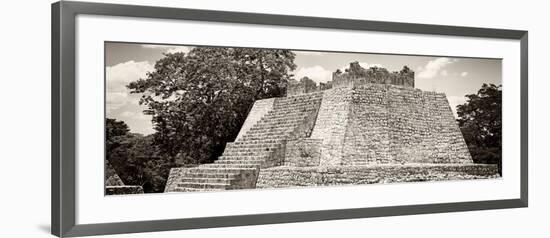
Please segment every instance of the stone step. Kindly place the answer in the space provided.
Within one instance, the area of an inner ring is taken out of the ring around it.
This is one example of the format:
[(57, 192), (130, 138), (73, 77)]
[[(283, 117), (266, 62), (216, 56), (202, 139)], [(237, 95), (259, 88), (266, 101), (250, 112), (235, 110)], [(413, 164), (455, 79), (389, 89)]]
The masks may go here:
[(249, 131), (265, 130), (280, 129), (289, 127), (293, 127), (299, 125), (297, 122), (296, 125), (291, 125), (283, 126), (272, 124), (274, 125), (263, 124), (259, 126), (252, 127)]
[(264, 160), (268, 158), (268, 156), (267, 155), (259, 156), (254, 155), (250, 156), (243, 156), (227, 155), (223, 155), (219, 157), (218, 156), (218, 161), (223, 160)]
[(288, 111), (296, 109), (308, 109), (314, 107), (319, 104), (320, 101), (311, 101), (311, 102), (296, 104), (278, 104), (274, 105), (272, 112), (275, 111)]
[(272, 109), (277, 110), (284, 110), (289, 109), (302, 108), (313, 107), (317, 105), (322, 101), (320, 100), (312, 100), (307, 102), (301, 103), (278, 103), (274, 104)]
[(288, 135), (279, 135), (275, 136), (275, 135), (270, 136), (252, 135), (245, 134), (242, 138), (242, 140), (256, 140), (271, 139), (280, 140), (284, 140), (288, 138)]
[(262, 159), (253, 159), (249, 160), (239, 159), (221, 159), (223, 160), (218, 160), (214, 163), (223, 164), (253, 164), (260, 165), (265, 161)]
[(237, 145), (236, 142), (229, 143), (227, 144), (225, 149), (227, 150), (238, 149), (244, 149), (263, 148), (278, 148), (280, 144), (280, 142), (278, 141), (276, 142), (271, 142), (255, 143), (251, 143), (239, 142)]
[(263, 150), (265, 151), (226, 151), (221, 155), (226, 156), (260, 156), (269, 155), (269, 154), (274, 151), (270, 150), (269, 151)]
[(274, 148), (278, 147), (281, 143), (281, 141), (270, 140), (266, 140), (264, 141), (260, 141), (260, 143), (257, 143), (257, 141), (237, 141), (228, 143), (225, 147), (226, 151), (227, 149), (240, 148), (263, 148), (267, 147)]
[(305, 118), (303, 119), (294, 121), (282, 122), (276, 122), (267, 120), (259, 123), (253, 127), (252, 126), (251, 131), (263, 129), (272, 129), (276, 127), (279, 128), (289, 128), (296, 127), (302, 124)]
[(183, 175), (184, 177), (203, 178), (217, 178), (234, 179), (238, 177), (240, 175), (237, 173), (222, 173), (204, 172), (189, 172)]
[(181, 183), (191, 182), (192, 183), (200, 183), (219, 184), (231, 184), (231, 182), (235, 181), (235, 178), (221, 178), (203, 177), (205, 178), (197, 177), (182, 177), (180, 180)]
[(268, 153), (278, 148), (278, 146), (256, 146), (252, 147), (240, 146), (233, 146), (233, 147), (225, 149), (224, 154), (227, 152), (247, 152), (264, 153)]
[(284, 135), (289, 133), (290, 132), (294, 131), (295, 127), (284, 127), (286, 128), (274, 129), (261, 129), (251, 130), (247, 133), (245, 134), (250, 135), (262, 135), (266, 136), (277, 135)]
[(256, 170), (256, 168), (248, 168), (228, 167), (223, 168), (221, 167), (207, 167), (199, 166), (201, 167), (192, 168), (188, 170), (188, 173), (211, 173), (230, 174), (238, 174), (242, 172), (243, 171), (249, 171)]
[(212, 188), (208, 189), (202, 188), (197, 188), (181, 187), (177, 187), (171, 192), (200, 192), (211, 191), (215, 191), (226, 190), (222, 188)]
[(210, 164), (204, 164), (206, 165), (210, 168), (229, 169), (256, 169), (261, 164), (224, 164), (216, 163), (212, 163)]
[(226, 189), (230, 188), (230, 184), (224, 183), (210, 183), (190, 182), (182, 182), (177, 184), (177, 187), (184, 188), (190, 188), (209, 189)]
[(263, 140), (259, 140), (247, 141), (239, 140), (231, 143), (236, 146), (247, 145), (253, 146), (254, 145), (264, 145), (264, 143), (267, 147), (267, 144), (278, 144), (278, 145), (283, 141), (274, 139), (267, 138)]
[(279, 99), (275, 100), (274, 105), (286, 104), (299, 103), (307, 102), (312, 101), (322, 100), (322, 95), (313, 95), (303, 96), (299, 95), (301, 96), (293, 96), (281, 98), (277, 98)]

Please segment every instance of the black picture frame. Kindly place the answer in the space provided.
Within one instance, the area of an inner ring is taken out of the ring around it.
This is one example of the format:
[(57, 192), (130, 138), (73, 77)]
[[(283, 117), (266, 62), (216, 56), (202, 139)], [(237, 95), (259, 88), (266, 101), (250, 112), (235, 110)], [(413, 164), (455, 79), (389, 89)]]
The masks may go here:
[[(51, 58), (52, 62), (51, 81), (52, 101), (52, 135), (51, 170), (52, 174), (51, 213), (51, 233), (60, 237), (68, 237), (94, 235), (204, 228), (328, 220), (450, 212), (528, 207), (528, 31), (419, 24), (327, 18), (262, 14), (158, 7), (62, 1), (53, 3), (51, 8), (52, 20), (52, 32), (51, 36), (52, 50)], [(75, 19), (78, 14), (187, 20), (200, 21), (322, 28), (421, 34), (478, 37), (519, 40), (520, 44), (521, 94), (521, 167), (520, 198), (516, 199), (432, 204), (332, 210), (212, 217), (160, 220), (93, 224), (75, 224), (75, 193), (76, 187), (75, 160), (76, 119), (75, 88)]]

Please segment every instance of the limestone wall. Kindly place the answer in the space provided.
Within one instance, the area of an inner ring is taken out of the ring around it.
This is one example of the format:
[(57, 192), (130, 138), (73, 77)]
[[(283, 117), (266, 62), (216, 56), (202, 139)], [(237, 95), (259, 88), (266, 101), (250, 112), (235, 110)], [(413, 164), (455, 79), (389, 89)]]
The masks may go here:
[(257, 100), (254, 104), (249, 113), (243, 125), (240, 130), (236, 140), (238, 140), (253, 126), (266, 114), (273, 108), (273, 104), (276, 98), (268, 98), (270, 99)]
[(350, 108), (351, 90), (347, 88), (333, 88), (324, 92), (316, 123), (311, 135), (311, 138), (316, 139), (322, 139), (322, 154), (320, 160), (320, 165), (338, 165), (342, 163), (341, 159), (343, 155), (343, 142), (348, 121), (348, 116)]
[(388, 120), (390, 113), (388, 109), (388, 99), (385, 85), (377, 84), (371, 84), (367, 87), (360, 87), (350, 90), (351, 98), (348, 115), (348, 122), (343, 143), (343, 151), (342, 165), (362, 165), (374, 163), (387, 163), (394, 162), (389, 152), (390, 140), (390, 124)]
[(326, 91), (319, 112), (317, 121), (311, 137), (323, 140), (321, 165), (351, 165), (356, 166), (372, 164), (431, 163), (473, 163), (471, 157), (457, 123), (453, 115), (445, 95), (441, 93), (427, 92), (407, 87), (381, 84), (367, 84), (350, 88), (345, 87), (335, 88)]
[(320, 162), (322, 140), (318, 139), (304, 138), (302, 139), (294, 140), (286, 142), (286, 150), (284, 164), (286, 166), (294, 166), (298, 167), (313, 166), (319, 166)]
[(293, 167), (287, 166), (275, 167), (261, 170), (258, 179), (256, 186), (258, 188), (271, 188), (313, 186), (360, 184), (407, 182), (433, 181), (454, 180), (477, 179), (498, 178), (498, 174), (497, 165), (475, 164), (408, 164), (406, 165), (347, 166), (323, 167)]
[(358, 62), (352, 62), (346, 72), (337, 71), (332, 74), (332, 83), (334, 87), (353, 87), (368, 84), (386, 84), (397, 85), (405, 87), (414, 88), (414, 71), (405, 66), (400, 71), (390, 72), (387, 69), (379, 67), (373, 67), (366, 69), (361, 67)]

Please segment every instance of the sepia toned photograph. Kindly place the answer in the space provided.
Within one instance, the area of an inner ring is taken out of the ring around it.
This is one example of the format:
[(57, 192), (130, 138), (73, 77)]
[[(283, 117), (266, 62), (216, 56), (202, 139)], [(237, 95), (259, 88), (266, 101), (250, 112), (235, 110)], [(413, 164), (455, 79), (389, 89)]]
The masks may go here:
[(502, 59), (478, 58), (300, 50), (114, 42), (105, 42), (105, 195), (118, 195), (150, 193), (195, 192), (247, 189), (264, 189), (447, 181), (460, 180), (497, 179), (502, 177)]

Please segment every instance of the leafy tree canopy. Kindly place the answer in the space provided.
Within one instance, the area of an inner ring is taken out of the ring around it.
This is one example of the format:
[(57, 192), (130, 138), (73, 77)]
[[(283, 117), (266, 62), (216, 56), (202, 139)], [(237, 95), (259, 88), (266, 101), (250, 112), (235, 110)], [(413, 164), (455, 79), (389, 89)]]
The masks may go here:
[(284, 94), (287, 82), (293, 76), (289, 73), (297, 67), (294, 63), (295, 54), (288, 50), (252, 49), (248, 48), (220, 48), (198, 47), (193, 49), (187, 54), (181, 53), (167, 54), (155, 64), (155, 70), (147, 74), (146, 78), (130, 83), (128, 87), (132, 93), (144, 93), (139, 103), (149, 106), (145, 113), (153, 116), (153, 122), (156, 132), (153, 139), (155, 144), (159, 146), (160, 151), (167, 156), (177, 157), (192, 163), (202, 163), (215, 160), (223, 151), (226, 142), (234, 140), (254, 101), (260, 99), (280, 96)]
[(159, 156), (156, 148), (153, 144), (153, 136), (144, 136), (140, 134), (130, 133), (128, 127), (123, 121), (107, 118), (106, 123), (106, 158), (112, 166), (115, 171), (126, 185), (138, 185), (143, 186), (145, 192), (163, 192), (170, 168), (174, 166), (174, 162), (168, 157)]
[(467, 103), (457, 106), (457, 113), (459, 117), (458, 121), (459, 125), (474, 161), (478, 163), (491, 163), (499, 165), (499, 170), (501, 170), (502, 126), (502, 86), (497, 86), (493, 84), (483, 84), (480, 90), (475, 94), (466, 95), (467, 99)]

